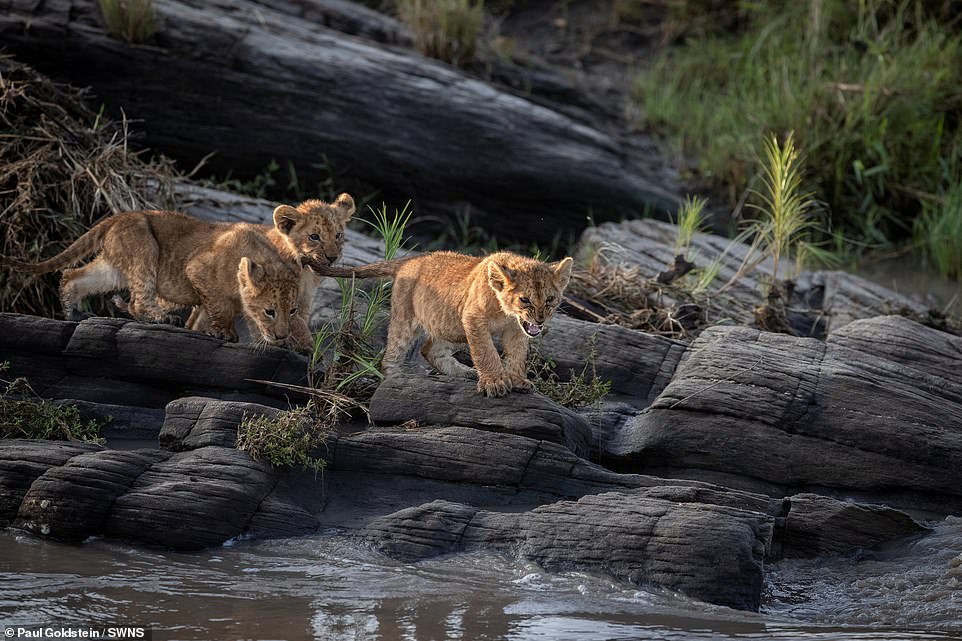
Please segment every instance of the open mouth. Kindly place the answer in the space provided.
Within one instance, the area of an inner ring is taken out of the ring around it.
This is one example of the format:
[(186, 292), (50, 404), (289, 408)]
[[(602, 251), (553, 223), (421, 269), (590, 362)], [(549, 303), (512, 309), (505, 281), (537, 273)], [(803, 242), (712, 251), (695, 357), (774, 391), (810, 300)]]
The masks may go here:
[(519, 323), (526, 334), (531, 337), (539, 336), (543, 329), (543, 326), (540, 324), (533, 323), (519, 319)]

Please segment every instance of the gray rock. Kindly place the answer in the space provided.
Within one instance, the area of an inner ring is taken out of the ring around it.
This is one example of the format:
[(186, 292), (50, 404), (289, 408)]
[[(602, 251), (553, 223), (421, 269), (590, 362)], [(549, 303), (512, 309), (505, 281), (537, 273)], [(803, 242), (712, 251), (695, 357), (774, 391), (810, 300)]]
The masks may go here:
[(70, 541), (79, 541), (103, 532), (105, 523), (115, 501), (129, 490), (132, 483), (155, 462), (165, 457), (157, 450), (143, 452), (99, 450), (74, 456), (61, 466), (51, 468), (32, 483), (20, 506), (14, 526), (56, 539)]
[(237, 438), (238, 428), (245, 416), (275, 416), (280, 410), (266, 406), (250, 403), (220, 401), (203, 397), (184, 397), (168, 404), (165, 410), (166, 415), (159, 438), (160, 447), (174, 452), (197, 449), (208, 446), (234, 447)]
[(554, 403), (536, 392), (513, 392), (504, 397), (488, 398), (477, 393), (476, 382), (447, 376), (429, 376), (423, 373), (409, 370), (393, 374), (384, 380), (377, 389), (371, 401), (370, 412), (373, 421), (383, 424), (400, 424), (412, 421), (418, 425), (463, 426), (522, 435), (537, 440), (545, 440), (562, 444), (580, 456), (587, 456), (591, 449), (589, 425), (579, 415)]
[(786, 556), (816, 556), (834, 553), (847, 553), (857, 548), (871, 548), (883, 543), (928, 531), (905, 513), (885, 506), (858, 504), (840, 501), (815, 494), (797, 494), (788, 501), (789, 510), (778, 525), (776, 540)]
[(648, 406), (667, 385), (687, 347), (684, 343), (614, 325), (601, 325), (578, 320), (560, 313), (551, 320), (542, 340), (532, 340), (530, 349), (554, 360), (557, 364), (556, 371), (565, 381), (573, 370), (577, 375), (584, 369), (592, 350), (595, 354), (595, 368), (599, 377), (611, 381), (612, 392), (640, 409)]
[(773, 519), (767, 515), (708, 504), (681, 504), (620, 492), (589, 495), (577, 501), (564, 501), (542, 506), (525, 513), (503, 513), (478, 510), (462, 504), (437, 501), (373, 520), (366, 530), (379, 549), (406, 562), (463, 550), (496, 549), (535, 561), (551, 571), (578, 569), (609, 572), (618, 578), (640, 585), (652, 585), (678, 590), (701, 600), (741, 609), (758, 610), (763, 576), (763, 561), (772, 536)]
[[(163, 46), (132, 48), (107, 35), (97, 12), (74, 0), (51, 0), (38, 4), (13, 6), (0, 16), (0, 37), (11, 54), (64, 80), (91, 87), (110, 105), (121, 105), (147, 122), (145, 143), (153, 149), (194, 162), (216, 148), (221, 152), (206, 162), (211, 169), (242, 175), (259, 173), (271, 157), (289, 159), (302, 175), (315, 175), (322, 157), (357, 180), (382, 186), (391, 193), (418, 197), (418, 212), (430, 205), (446, 213), (469, 203), (475, 220), (484, 217), (508, 233), (539, 234), (548, 241), (559, 225), (582, 226), (587, 210), (613, 217), (652, 208), (661, 211), (674, 209), (679, 200), (675, 174), (635, 133), (613, 131), (584, 112), (575, 118), (470, 76), (455, 67), (396, 47), (385, 47), (296, 18), (306, 3), (239, 0), (175, 0), (156, 5), (158, 20), (178, 27), (162, 31)], [(250, 109), (252, 95), (273, 95), (271, 108)], [(360, 87), (378, 87), (379, 101), (361, 99)], [(212, 92), (221, 97), (217, 110), (208, 109)], [(242, 47), (235, 46), (239, 32), (244, 34)], [(384, 105), (391, 105), (391, 117), (385, 118)], [(225, 50), (231, 51), (231, 63), (225, 65)], [(136, 89), (126, 79), (139, 77)]]
[[(799, 308), (812, 307), (798, 322), (800, 331), (807, 320), (808, 329), (802, 334), (831, 332), (854, 320), (903, 311), (923, 317), (927, 314), (929, 305), (924, 301), (904, 295), (854, 275), (838, 271), (803, 272), (796, 277), (795, 268), (791, 261), (782, 261), (778, 275), (779, 279), (794, 278), (796, 282), (792, 303)], [(712, 318), (729, 318), (740, 324), (754, 324), (753, 309), (761, 304), (765, 284), (771, 277), (774, 267), (771, 259), (762, 260), (755, 269), (734, 278), (750, 250), (749, 245), (711, 234), (695, 233), (688, 256), (699, 267), (704, 268), (719, 260), (718, 274), (708, 288)], [(642, 278), (653, 278), (672, 264), (676, 251), (677, 227), (673, 224), (650, 219), (606, 223), (586, 229), (579, 244), (578, 256), (583, 262), (595, 257), (603, 264), (622, 264), (638, 267)], [(677, 302), (669, 289), (658, 293), (658, 304), (669, 305)]]
[(92, 318), (79, 323), (64, 352), (71, 372), (92, 377), (98, 376), (157, 384), (177, 380), (181, 388), (197, 388), (232, 389), (249, 392), (278, 394), (276, 390), (252, 380), (267, 380), (284, 383), (301, 384), (306, 383), (307, 359), (288, 350), (270, 347), (256, 350), (247, 345), (233, 344), (195, 332), (166, 325), (142, 323), (124, 319)]
[(962, 339), (899, 317), (883, 317), (853, 323), (832, 334), (827, 343), (743, 328), (715, 327), (707, 329), (693, 344), (671, 382), (648, 410), (629, 420), (607, 447), (605, 459), (621, 468), (659, 475), (700, 479), (780, 496), (818, 487), (819, 493), (850, 497), (867, 502), (940, 513), (959, 513), (962, 505)]
[[(164, 421), (165, 411), (161, 409), (123, 404), (101, 403), (72, 399), (56, 400), (57, 404), (76, 407), (83, 421), (95, 420), (104, 423), (100, 434), (107, 440), (145, 440), (156, 441)], [(113, 398), (117, 396), (117, 390), (114, 390)]]
[(7, 526), (14, 520), (26, 495), (34, 481), (50, 469), (63, 465), (75, 456), (89, 452), (103, 450), (101, 446), (84, 443), (62, 442), (41, 442), (25, 440), (3, 439), (0, 443), (0, 526)]
[[(130, 426), (136, 431), (137, 413), (152, 421), (148, 410), (162, 408), (173, 399), (199, 394), (209, 397), (287, 407), (290, 399), (303, 399), (297, 392), (253, 381), (271, 381), (283, 384), (302, 385), (307, 382), (308, 358), (290, 351), (278, 348), (254, 349), (248, 345), (235, 344), (164, 324), (146, 324), (126, 319), (93, 318), (77, 323), (13, 314), (0, 314), (0, 361), (10, 361), (9, 376), (26, 378), (35, 392), (44, 398), (73, 400), (114, 407), (111, 412), (130, 418)], [(112, 410), (91, 405), (88, 409), (94, 413)]]
[(129, 489), (114, 501), (103, 527), (103, 534), (184, 550), (197, 549), (219, 544), (244, 532), (262, 502), (273, 490), (277, 480), (269, 465), (252, 460), (246, 453), (222, 447), (205, 447), (194, 450), (172, 454), (169, 459), (157, 462), (137, 477)]

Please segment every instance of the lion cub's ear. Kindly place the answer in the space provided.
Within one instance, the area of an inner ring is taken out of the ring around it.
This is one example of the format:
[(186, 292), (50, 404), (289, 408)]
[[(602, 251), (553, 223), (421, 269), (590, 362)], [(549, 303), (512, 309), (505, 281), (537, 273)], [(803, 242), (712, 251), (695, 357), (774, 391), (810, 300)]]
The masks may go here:
[(275, 208), (273, 215), (274, 226), (284, 235), (288, 235), (295, 225), (300, 217), (300, 212), (295, 208), (289, 205), (283, 204)]
[(238, 278), (242, 284), (249, 285), (262, 282), (265, 276), (265, 271), (263, 266), (259, 265), (247, 257), (242, 257), (239, 263), (238, 270)]
[(506, 286), (510, 285), (515, 275), (514, 271), (504, 266), (499, 265), (494, 262), (488, 263), (488, 283), (491, 288), (500, 293)]
[(334, 202), (334, 206), (339, 222), (346, 224), (348, 220), (352, 217), (356, 210), (355, 203), (352, 197), (346, 193), (341, 193)]
[(554, 269), (554, 273), (555, 281), (558, 287), (563, 290), (567, 285), (570, 279), (572, 269), (573, 261), (572, 257), (565, 257), (565, 258), (551, 265)]

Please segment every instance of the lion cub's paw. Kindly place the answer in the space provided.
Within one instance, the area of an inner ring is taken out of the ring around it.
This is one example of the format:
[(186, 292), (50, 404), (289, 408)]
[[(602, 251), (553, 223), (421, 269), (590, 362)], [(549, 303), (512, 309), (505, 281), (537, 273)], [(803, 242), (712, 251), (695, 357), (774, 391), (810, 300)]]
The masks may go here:
[(534, 386), (532, 382), (523, 375), (511, 374), (509, 376), (512, 388), (515, 390), (526, 392), (532, 390)]
[(492, 376), (479, 373), (479, 379), (477, 388), (479, 393), (482, 393), (489, 397), (505, 396), (511, 389), (512, 385), (510, 377), (504, 373)]
[(238, 340), (236, 333), (226, 328), (213, 324), (211, 324), (207, 331), (207, 334), (214, 337), (231, 342), (237, 342)]

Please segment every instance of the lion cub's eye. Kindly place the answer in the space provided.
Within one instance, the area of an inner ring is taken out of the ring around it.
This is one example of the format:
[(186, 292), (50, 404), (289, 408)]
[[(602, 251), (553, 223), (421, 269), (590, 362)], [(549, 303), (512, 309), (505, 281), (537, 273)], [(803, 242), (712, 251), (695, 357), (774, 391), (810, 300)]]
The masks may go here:
[(551, 303), (555, 301), (555, 296), (552, 295), (547, 297), (545, 302), (547, 303)]
[(309, 239), (315, 242), (319, 242), (320, 240), (320, 235), (315, 233), (309, 236)]
[(527, 297), (520, 297), (519, 302), (526, 305), (530, 304), (530, 299)]
[(296, 315), (298, 308), (295, 307), (290, 310), (290, 315), (292, 316)]
[(271, 318), (275, 318), (276, 314), (275, 310), (273, 309), (265, 309), (264, 312), (267, 317)]
[(335, 234), (335, 239), (338, 240), (342, 239), (344, 237), (344, 233), (343, 232), (339, 232)]

